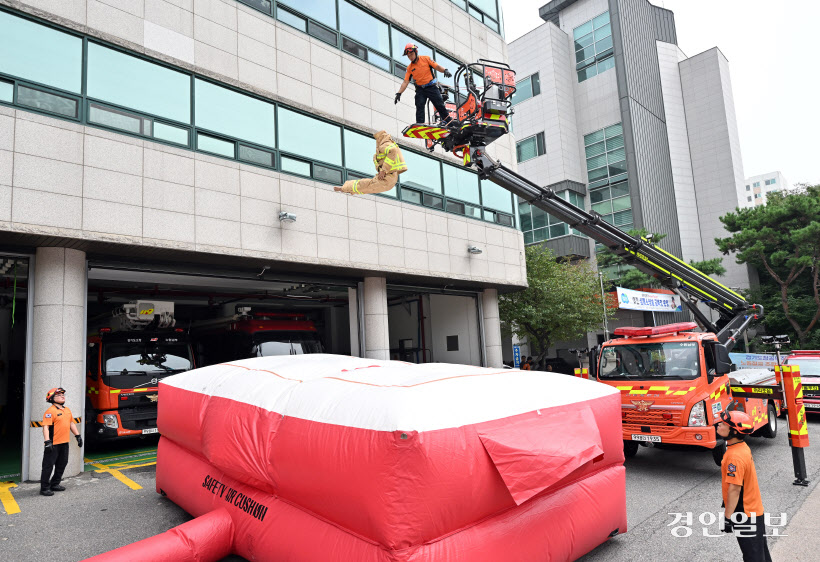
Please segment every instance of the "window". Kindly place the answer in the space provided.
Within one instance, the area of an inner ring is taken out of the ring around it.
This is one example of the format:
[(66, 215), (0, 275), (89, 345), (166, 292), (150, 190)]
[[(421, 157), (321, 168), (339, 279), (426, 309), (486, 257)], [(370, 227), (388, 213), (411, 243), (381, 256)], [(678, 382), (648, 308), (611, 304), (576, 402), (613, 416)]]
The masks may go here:
[(614, 67), (613, 47), (609, 11), (604, 13), (574, 29), (573, 34), (576, 57), (576, 68), (579, 82), (582, 82), (613, 67)]
[(511, 215), (513, 214), (513, 205), (512, 196), (510, 192), (496, 184), (488, 180), (480, 180), (482, 200), (484, 206)]
[(460, 65), (461, 64), (447, 57), (438, 51), (435, 57), (436, 62), (453, 74), (450, 78), (444, 77), (443, 73), (437, 73), (437, 81), (447, 86), (452, 89), (454, 88), (454, 84), (455, 74)]
[(539, 73), (536, 73), (516, 83), (516, 90), (513, 95), (511, 100), (513, 105), (520, 103), (535, 96), (540, 94), (540, 80)]
[[(540, 209), (531, 205), (523, 200), (519, 200), (519, 217), (526, 244), (531, 244), (558, 237), (567, 235), (571, 233), (580, 236), (584, 236), (578, 231), (570, 228), (564, 223)], [(573, 191), (565, 190), (558, 193), (558, 196), (578, 207), (585, 208), (584, 197)]]
[(746, 189), (746, 191), (750, 191), (750, 185), (747, 184), (745, 187)]
[(190, 123), (190, 76), (108, 48), (89, 42), (88, 47), (88, 62), (87, 95), (92, 98), (184, 123)]
[(70, 97), (56, 94), (36, 88), (19, 85), (17, 91), (17, 104), (22, 105), (73, 119), (79, 118), (78, 107), (78, 101)]
[(279, 0), (278, 4), (287, 6), (317, 21), (334, 29), (337, 27), (336, 10), (336, 0), (301, 0), (295, 1), (287, 0), (283, 1)]
[[(375, 168), (372, 157), (375, 152), (376, 146), (375, 139), (371, 136), (364, 135), (344, 128), (343, 134), (344, 142), (344, 147), (345, 167), (349, 170), (354, 170), (360, 173), (353, 176), (348, 172), (348, 179), (356, 179), (356, 177), (366, 178), (375, 175)], [(382, 195), (397, 198), (397, 188), (394, 187), (389, 191), (382, 193)], [(407, 150), (402, 153), (406, 154)]]
[(264, 146), (276, 147), (274, 104), (251, 97), (197, 78), (195, 82), (195, 125), (199, 127)]
[(518, 163), (521, 163), (539, 156), (545, 154), (545, 150), (544, 133), (538, 133), (538, 134), (523, 140), (516, 143), (516, 154)]
[(13, 83), (2, 80), (0, 80), (0, 101), (9, 103), (13, 103), (13, 95), (14, 87)]
[(754, 196), (755, 199), (759, 199), (762, 198), (762, 194), (760, 193), (755, 193)]
[(495, 32), (499, 32), (500, 28), (498, 23), (499, 19), (499, 15), (496, 0), (471, 0), (468, 4), (468, 0), (450, 0), (458, 7), (467, 12), (476, 19), (482, 22)]
[(748, 196), (747, 199), (748, 202), (752, 202), (752, 197), (750, 196)]
[[(342, 166), (341, 127), (280, 107), (278, 112), (279, 124), (279, 139), (280, 149), (301, 156), (338, 166)], [(374, 140), (367, 153), (373, 155), (375, 144)]]
[(267, 14), (271, 13), (272, 4), (271, 0), (239, 0), (239, 1), (252, 7)]
[(407, 164), (408, 170), (400, 175), (400, 180), (402, 189), (408, 187), (435, 193), (442, 194), (441, 175), (440, 165), (438, 160), (432, 159), (407, 150), (403, 150), (403, 155)]
[(760, 182), (754, 182), (753, 185), (753, 187), (758, 188), (756, 187), (760, 187)]
[[(393, 27), (391, 31), (391, 53), (393, 58), (397, 61), (407, 63), (410, 61), (403, 54), (405, 46), (409, 43), (415, 44), (418, 48), (418, 54), (427, 56), (434, 59), (433, 49), (418, 40), (406, 34), (397, 28)], [(451, 69), (453, 72), (455, 69)]]
[(342, 38), (342, 49), (390, 72), (390, 62), (388, 58), (375, 52), (384, 53), (390, 53), (389, 34), (389, 29), (387, 24), (364, 11), (343, 0), (339, 1), (339, 27), (342, 33), (350, 38)]
[(462, 201), (479, 205), (481, 203), (479, 193), (479, 183), (477, 175), (465, 169), (443, 164), (445, 195)]
[(772, 185), (776, 184), (776, 179), (769, 179), (765, 180), (765, 185)]
[(80, 38), (28, 20), (0, 11), (0, 72), (41, 84), (74, 93), (81, 93), (83, 45)]
[(197, 147), (199, 150), (231, 158), (235, 158), (235, 143), (200, 133), (197, 136)]
[(632, 218), (622, 125), (619, 123), (584, 136), (586, 163), (588, 174), (591, 209), (603, 216), (604, 220), (624, 230), (632, 229)]

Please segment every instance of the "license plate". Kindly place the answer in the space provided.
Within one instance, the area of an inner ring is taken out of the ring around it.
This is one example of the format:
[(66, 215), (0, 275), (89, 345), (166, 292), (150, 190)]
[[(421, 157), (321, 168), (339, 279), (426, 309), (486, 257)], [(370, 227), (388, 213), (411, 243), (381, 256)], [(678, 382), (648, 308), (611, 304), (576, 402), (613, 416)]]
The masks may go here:
[(158, 428), (151, 428), (149, 429), (144, 429), (142, 430), (142, 434), (151, 434), (158, 433)]
[(656, 442), (660, 442), (662, 441), (660, 436), (650, 435), (632, 434), (631, 436), (632, 440), (637, 441)]
[(804, 404), (805, 408), (810, 409), (820, 409), (820, 403), (810, 403), (804, 402)]

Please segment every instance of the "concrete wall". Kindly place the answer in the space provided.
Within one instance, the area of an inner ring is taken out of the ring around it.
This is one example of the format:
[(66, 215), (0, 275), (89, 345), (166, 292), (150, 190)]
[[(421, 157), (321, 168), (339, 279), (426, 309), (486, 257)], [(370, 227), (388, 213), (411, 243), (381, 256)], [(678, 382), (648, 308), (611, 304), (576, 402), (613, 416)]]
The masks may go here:
[[(520, 285), (524, 281), (523, 238), (518, 231), (383, 198), (346, 196), (332, 192), (331, 186), (231, 161), (2, 106), (0, 110), (0, 230), (53, 235), (332, 266)], [(122, 2), (35, 0), (24, 2), (0, 0), (5, 4), (254, 93), (365, 130), (384, 129), (396, 136), (415, 117), (412, 99), (394, 106), (392, 98), (401, 80), (233, 0), (200, 0), (170, 3), (160, 0)], [(421, 38), (463, 59), (506, 59), (504, 40), (446, 0), (434, 0), (415, 16), (400, 1), (367, 2), (384, 17), (416, 30)], [(509, 137), (494, 143), (493, 153), (514, 166)], [(276, 218), (280, 209), (297, 214), (297, 222), (283, 225)], [(471, 259), (462, 249), (473, 243), (489, 250)]]
[(687, 124), (691, 140), (690, 147), (702, 237), (703, 259), (722, 257), (727, 273), (720, 280), (725, 286), (745, 288), (749, 286), (748, 266), (736, 264), (732, 256), (723, 256), (718, 250), (713, 239), (728, 235), (718, 217), (736, 209), (738, 198), (745, 195), (744, 175), (727, 59), (716, 47), (679, 63)]

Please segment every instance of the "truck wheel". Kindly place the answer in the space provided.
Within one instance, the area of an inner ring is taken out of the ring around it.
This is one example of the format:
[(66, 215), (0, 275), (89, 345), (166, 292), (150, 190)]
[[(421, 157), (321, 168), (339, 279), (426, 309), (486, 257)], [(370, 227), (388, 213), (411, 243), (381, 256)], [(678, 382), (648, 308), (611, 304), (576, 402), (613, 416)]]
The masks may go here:
[(712, 449), (712, 453), (713, 459), (718, 466), (721, 466), (723, 457), (726, 451), (727, 447), (725, 440), (719, 439), (714, 449)]
[(759, 433), (762, 437), (771, 439), (776, 437), (778, 425), (775, 406), (770, 401), (768, 404), (768, 421), (766, 425), (759, 429)]
[(633, 457), (637, 454), (639, 447), (639, 443), (635, 441), (630, 441), (632, 440), (626, 441), (625, 439), (624, 444), (624, 454), (627, 459)]

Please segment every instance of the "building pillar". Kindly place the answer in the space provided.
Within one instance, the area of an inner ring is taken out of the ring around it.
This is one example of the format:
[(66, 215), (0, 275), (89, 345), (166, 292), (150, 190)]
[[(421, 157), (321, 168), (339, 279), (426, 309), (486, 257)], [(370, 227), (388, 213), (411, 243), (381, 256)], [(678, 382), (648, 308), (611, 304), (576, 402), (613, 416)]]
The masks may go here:
[[(30, 417), (32, 421), (42, 421), (43, 414), (49, 405), (45, 401), (46, 392), (52, 387), (63, 387), (66, 391), (66, 405), (71, 411), (74, 418), (84, 417), (85, 391), (84, 358), (85, 354), (87, 275), (85, 252), (57, 247), (43, 247), (36, 250), (34, 278), (33, 310), (32, 367)], [(43, 432), (41, 427), (29, 427), (28, 473), (23, 477), (27, 480), (39, 480), (43, 454)], [(68, 463), (63, 476), (68, 477), (81, 473), (84, 467), (83, 452), (72, 437), (69, 444), (70, 450)], [(82, 435), (85, 420), (77, 425)]]
[(503, 359), (499, 311), (498, 304), (498, 293), (496, 289), (484, 289), (482, 296), (482, 307), (484, 327), (485, 350), (486, 356), (486, 366), (491, 367), (499, 368), (503, 367)]
[(365, 357), (374, 359), (389, 360), (389, 335), (387, 302), (386, 279), (382, 277), (365, 277), (364, 282), (364, 305), (365, 327)]

